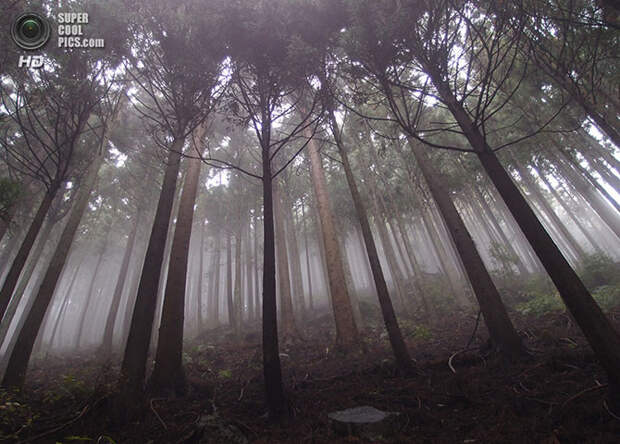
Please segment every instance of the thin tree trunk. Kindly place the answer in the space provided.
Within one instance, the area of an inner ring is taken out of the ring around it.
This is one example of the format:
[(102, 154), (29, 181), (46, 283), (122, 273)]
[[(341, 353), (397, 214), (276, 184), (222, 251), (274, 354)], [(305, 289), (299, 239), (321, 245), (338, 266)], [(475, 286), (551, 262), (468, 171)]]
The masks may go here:
[(521, 178), (534, 199), (540, 206), (549, 219), (551, 223), (560, 233), (565, 240), (571, 250), (574, 251), (576, 258), (580, 263), (586, 255), (584, 251), (567, 228), (562, 222), (541, 193), (531, 173), (528, 169), (521, 166), (516, 158), (512, 155), (512, 163)]
[(79, 261), (78, 265), (75, 270), (72, 277), (69, 285), (61, 304), (50, 336), (49, 345), (46, 351), (46, 356), (51, 350), (53, 346), (56, 335), (58, 331), (59, 326), (63, 317), (72, 292), (83, 261)]
[(384, 321), (392, 349), (399, 367), (403, 370), (408, 371), (412, 370), (412, 362), (401, 332), (392, 304), (374, 240), (370, 226), (366, 209), (359, 191), (349, 160), (347, 149), (340, 137), (340, 133), (333, 112), (330, 112), (330, 121), (332, 130), (343, 164), (347, 181), (361, 229), (363, 238), (375, 285), (376, 290)]
[(600, 252), (602, 251), (600, 247), (593, 237), (589, 233), (588, 231), (577, 218), (572, 210), (568, 206), (566, 202), (561, 197), (556, 190), (550, 183), (544, 173), (539, 172), (539, 176), (543, 182), (554, 198), (563, 209), (570, 219), (574, 222), (577, 227), (592, 246), (596, 252)]
[[(292, 274), (291, 278), (293, 289), (293, 300), (296, 301), (297, 310), (302, 320), (306, 320), (306, 308), (303, 290), (301, 265), (298, 245), (295, 230), (295, 226), (293, 214), (293, 207), (288, 192), (281, 192), (282, 198), (283, 211), (285, 220), (285, 224), (286, 242), (290, 250), (290, 261)], [(282, 191), (282, 187), (279, 189)]]
[(204, 293), (203, 289), (204, 265), (205, 233), (205, 229), (204, 220), (200, 224), (200, 247), (198, 263), (198, 278), (196, 291), (197, 313), (197, 328), (200, 333), (204, 328), (204, 322), (202, 298)]
[(350, 346), (359, 342), (359, 334), (355, 322), (350, 298), (346, 286), (341, 254), (336, 236), (336, 232), (332, 214), (325, 176), (316, 142), (306, 130), (306, 137), (310, 138), (308, 148), (312, 172), (311, 176), (317, 202), (325, 249), (329, 285), (336, 327), (336, 344), (346, 350), (350, 349)]
[(103, 162), (103, 155), (99, 154), (92, 163), (77, 194), (68, 220), (62, 233), (52, 260), (47, 269), (33, 305), (19, 334), (17, 341), (9, 359), (8, 365), (2, 383), (2, 387), (23, 387), (26, 371), (33, 347), (44, 317), (65, 264), (70, 249), (82, 216), (87, 205), (100, 168)]
[(233, 299), (232, 266), (232, 235), (228, 232), (226, 243), (226, 288), (228, 319), (229, 328), (234, 329), (235, 327), (235, 313)]
[(528, 271), (513, 245), (509, 240), (496, 217), (492, 211), (481, 190), (478, 184), (474, 184), (473, 188), (478, 198), (478, 201), (483, 211), (500, 237), (503, 244), (508, 250), (512, 256), (516, 258), (516, 265), (520, 275), (525, 277), (529, 275)]
[(103, 357), (107, 359), (111, 355), (113, 347), (114, 326), (116, 322), (123, 292), (129, 269), (130, 260), (134, 250), (138, 228), (141, 222), (142, 208), (139, 206), (136, 213), (134, 226), (129, 234), (127, 243), (121, 264), (118, 278), (115, 287), (110, 308), (107, 315), (100, 352)]
[(246, 285), (248, 305), (248, 318), (251, 324), (255, 319), (254, 294), (253, 286), (252, 259), (251, 225), (252, 224), (248, 223), (246, 233), (246, 250), (245, 259), (246, 269), (245, 273), (246, 279)]
[(208, 314), (209, 320), (209, 324), (213, 329), (219, 325), (220, 289), (220, 276), (221, 272), (220, 268), (221, 264), (221, 237), (218, 232), (215, 235), (215, 252), (213, 273), (214, 285), (212, 302), (213, 300), (212, 309)]
[(305, 212), (305, 204), (302, 200), (302, 218), (303, 224), (304, 242), (304, 246), (306, 263), (306, 267), (308, 286), (308, 303), (309, 309), (312, 313), (314, 310), (314, 302), (312, 286), (311, 266), (310, 261), (310, 257), (307, 232)]
[(473, 288), (492, 340), (497, 348), (507, 357), (512, 358), (522, 355), (524, 350), (521, 340), (514, 328), (499, 294), (481, 258), (473, 241), (453, 203), (447, 190), (438, 173), (432, 166), (424, 149), (410, 139), (410, 146), (435, 201), (440, 210), (461, 258), (470, 282)]
[(235, 271), (234, 276), (233, 305), (235, 312), (234, 321), (234, 330), (236, 337), (240, 337), (241, 331), (241, 327), (243, 316), (242, 283), (242, 267), (241, 260), (242, 244), (243, 222), (240, 217), (237, 222), (238, 224), (238, 228), (235, 237)]
[(289, 261), (286, 243), (285, 222), (285, 215), (282, 207), (281, 190), (281, 186), (277, 180), (274, 184), (273, 202), (274, 200), (275, 235), (279, 294), (281, 321), (280, 335), (283, 343), (288, 343), (300, 339), (295, 320), (291, 294), (291, 288), (289, 268)]

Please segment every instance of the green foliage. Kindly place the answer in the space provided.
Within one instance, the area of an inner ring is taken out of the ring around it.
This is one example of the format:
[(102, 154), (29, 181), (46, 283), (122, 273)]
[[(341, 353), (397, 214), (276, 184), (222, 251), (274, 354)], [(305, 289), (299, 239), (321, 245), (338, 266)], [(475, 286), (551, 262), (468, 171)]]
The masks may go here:
[(617, 306), (620, 305), (620, 285), (607, 285), (596, 288), (593, 293), (594, 298), (604, 311), (608, 311)]
[[(517, 305), (516, 310), (525, 315), (531, 314), (537, 317), (541, 316), (546, 313), (556, 311), (564, 311), (565, 307), (557, 291), (547, 293), (537, 293), (528, 301)], [(603, 311), (608, 311), (620, 304), (620, 285), (605, 285), (598, 288), (592, 292), (592, 295)]]
[(228, 369), (224, 369), (226, 370), (221, 370), (218, 372), (218, 376), (222, 378), (231, 378), (232, 376), (232, 371)]
[(600, 253), (596, 253), (589, 256), (583, 261), (577, 271), (583, 282), (590, 290), (600, 286), (616, 283), (620, 280), (620, 266), (614, 262), (610, 257)]
[(556, 291), (553, 293), (538, 293), (528, 301), (517, 305), (516, 309), (522, 314), (527, 315), (531, 314), (538, 317), (548, 312), (555, 311), (563, 311), (564, 306)]

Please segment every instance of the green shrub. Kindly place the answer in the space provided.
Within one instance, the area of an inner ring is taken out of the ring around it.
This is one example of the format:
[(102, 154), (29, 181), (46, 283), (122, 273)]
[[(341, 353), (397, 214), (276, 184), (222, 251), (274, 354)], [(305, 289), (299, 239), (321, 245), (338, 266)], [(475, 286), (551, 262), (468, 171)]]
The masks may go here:
[(528, 301), (517, 305), (515, 310), (525, 315), (533, 314), (537, 317), (551, 311), (562, 311), (565, 307), (556, 291), (552, 293), (537, 293)]
[(578, 274), (588, 289), (593, 289), (600, 286), (619, 283), (620, 279), (620, 268), (619, 264), (614, 263), (610, 257), (600, 253), (596, 253), (588, 256), (580, 265), (577, 270)]
[(620, 305), (620, 285), (605, 285), (598, 288), (594, 290), (593, 295), (594, 298), (604, 311), (608, 311), (617, 306)]

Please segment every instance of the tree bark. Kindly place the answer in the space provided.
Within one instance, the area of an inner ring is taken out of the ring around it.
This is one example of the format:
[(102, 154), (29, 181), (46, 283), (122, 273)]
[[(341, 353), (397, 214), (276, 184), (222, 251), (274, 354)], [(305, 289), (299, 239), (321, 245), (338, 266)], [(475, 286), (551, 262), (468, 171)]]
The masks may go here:
[(263, 284), (263, 296), (262, 311), (263, 329), (262, 333), (263, 349), (263, 369), (267, 404), (270, 416), (274, 419), (278, 419), (285, 415), (286, 401), (283, 388), (279, 352), (276, 295), (276, 258), (275, 254), (274, 229), (273, 188), (269, 142), (268, 140), (263, 140), (262, 155), (263, 181), (264, 229)]
[(543, 226), (504, 168), (478, 128), (473, 123), (458, 101), (452, 96), (448, 86), (442, 83), (433, 73), (429, 73), (434, 83), (477, 155), (482, 165), (545, 268), (558, 290), (565, 304), (584, 334), (608, 376), (612, 404), (614, 409), (620, 408), (620, 336), (611, 324)]
[(74, 272), (67, 290), (58, 311), (50, 337), (49, 344), (46, 351), (46, 357), (53, 347), (55, 338), (63, 317), (72, 292), (83, 261), (80, 261)]
[(439, 174), (432, 166), (424, 149), (410, 139), (410, 146), (437, 205), (453, 239), (466, 271), (488, 328), (490, 336), (494, 344), (502, 354), (511, 359), (518, 357), (525, 352), (523, 345), (511, 322), (497, 289), (493, 282), (461, 217), (457, 211)]
[[(27, 287), (41, 257), (48, 239), (56, 222), (53, 217), (49, 217), (36, 243), (35, 249), (30, 256), (28, 263), (22, 273), (21, 278), (3, 318), (0, 324), (0, 348), (5, 340), (9, 329)], [(36, 287), (33, 287), (33, 291), (36, 291)]]
[(330, 205), (325, 176), (316, 142), (306, 130), (306, 137), (310, 138), (308, 148), (311, 166), (311, 176), (317, 203), (326, 256), (328, 279), (336, 327), (336, 345), (347, 351), (353, 345), (359, 343), (359, 334), (354, 319), (350, 298), (346, 286), (341, 254), (336, 236), (336, 232)]
[(139, 205), (136, 215), (134, 226), (129, 234), (118, 277), (115, 287), (110, 308), (107, 314), (102, 343), (100, 351), (101, 355), (106, 359), (110, 357), (113, 347), (114, 327), (118, 315), (121, 299), (128, 273), (130, 260), (135, 246), (137, 232), (141, 221), (142, 209)]
[[(199, 158), (187, 157), (189, 164), (179, 204), (179, 210), (172, 243), (170, 261), (166, 283), (154, 368), (150, 381), (150, 389), (166, 392), (172, 390), (178, 395), (186, 394), (186, 378), (182, 363), (183, 335), (188, 262), (188, 258), (193, 222), (195, 203), (202, 162)], [(201, 130), (197, 139), (201, 139), (204, 134)]]
[(147, 355), (149, 349), (157, 300), (158, 287), (161, 274), (167, 235), (175, 192), (180, 162), (180, 153), (184, 143), (184, 138), (177, 138), (174, 142), (169, 153), (164, 178), (150, 235), (130, 325), (121, 368), (121, 377), (119, 382), (121, 389), (121, 407), (126, 406), (125, 414), (131, 417), (136, 410), (143, 394)]
[(33, 305), (28, 315), (9, 359), (8, 365), (2, 383), (2, 387), (23, 387), (26, 371), (33, 347), (44, 317), (56, 287), (59, 278), (62, 272), (71, 246), (84, 211), (88, 203), (91, 192), (94, 187), (99, 170), (103, 162), (103, 155), (99, 154), (91, 164), (84, 180), (76, 196), (71, 213), (62, 233), (52, 260), (47, 269)]
[(276, 253), (278, 276), (279, 300), (280, 301), (281, 327), (280, 332), (281, 342), (286, 344), (300, 339), (295, 320), (291, 294), (291, 290), (288, 253), (286, 243), (286, 236), (284, 224), (285, 218), (282, 206), (281, 194), (281, 186), (277, 180), (274, 184), (273, 200), (274, 204), (275, 230)]
[(394, 355), (398, 366), (406, 372), (411, 371), (413, 367), (411, 359), (405, 343), (394, 311), (389, 293), (370, 226), (366, 209), (359, 191), (349, 160), (347, 149), (340, 137), (340, 133), (333, 112), (329, 115), (333, 135), (337, 145), (343, 164), (347, 181), (361, 229), (365, 247), (372, 273), (383, 318)]
[(41, 229), (46, 215), (59, 188), (59, 184), (53, 184), (47, 191), (44, 196), (31, 223), (24, 239), (21, 244), (17, 254), (6, 276), (0, 292), (0, 320), (4, 315), (10, 300), (16, 287), (21, 273), (38, 234)]

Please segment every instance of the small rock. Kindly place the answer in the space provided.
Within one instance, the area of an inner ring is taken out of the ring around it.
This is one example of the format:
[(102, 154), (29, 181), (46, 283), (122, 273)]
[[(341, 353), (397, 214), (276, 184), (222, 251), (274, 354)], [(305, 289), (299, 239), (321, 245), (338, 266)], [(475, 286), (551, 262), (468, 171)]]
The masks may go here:
[(371, 438), (378, 436), (387, 436), (394, 433), (398, 430), (398, 425), (400, 413), (394, 412), (385, 412), (370, 406), (361, 406), (340, 411), (333, 412), (328, 414), (331, 426), (334, 431), (340, 434), (349, 435), (354, 435), (362, 437)]

